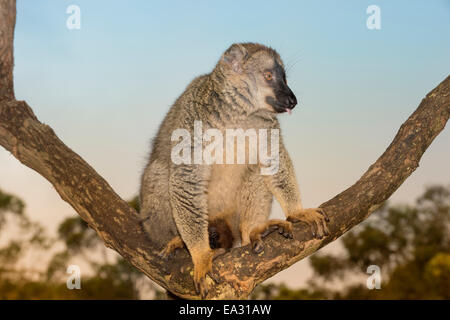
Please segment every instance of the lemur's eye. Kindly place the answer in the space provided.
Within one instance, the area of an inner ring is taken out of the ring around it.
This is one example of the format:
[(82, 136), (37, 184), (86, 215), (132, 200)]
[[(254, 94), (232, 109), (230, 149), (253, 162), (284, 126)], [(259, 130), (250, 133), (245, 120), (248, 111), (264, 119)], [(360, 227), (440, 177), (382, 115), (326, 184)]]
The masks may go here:
[(266, 71), (265, 73), (264, 71), (264, 76), (267, 81), (273, 80), (272, 79), (273, 77), (271, 72), (270, 71)]

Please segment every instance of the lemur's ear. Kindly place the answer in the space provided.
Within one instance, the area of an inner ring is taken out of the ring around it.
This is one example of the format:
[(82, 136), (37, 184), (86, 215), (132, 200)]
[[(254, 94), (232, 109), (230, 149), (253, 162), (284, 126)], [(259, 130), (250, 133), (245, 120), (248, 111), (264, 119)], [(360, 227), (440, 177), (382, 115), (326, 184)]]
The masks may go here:
[(243, 65), (248, 56), (248, 52), (247, 51), (242, 45), (238, 44), (233, 44), (223, 55), (222, 59), (234, 72), (238, 73), (242, 73), (243, 71)]

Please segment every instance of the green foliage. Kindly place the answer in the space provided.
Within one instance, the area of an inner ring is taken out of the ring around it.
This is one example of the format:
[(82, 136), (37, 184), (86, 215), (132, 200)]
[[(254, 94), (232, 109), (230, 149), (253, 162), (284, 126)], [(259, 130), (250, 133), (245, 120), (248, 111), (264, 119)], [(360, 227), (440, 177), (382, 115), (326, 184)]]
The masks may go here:
[(0, 189), (0, 213), (3, 214), (8, 211), (12, 213), (20, 215), (24, 213), (23, 212), (25, 205), (23, 201), (13, 195), (5, 193)]
[(328, 255), (312, 255), (309, 261), (311, 266), (314, 270), (316, 274), (322, 277), (327, 280), (331, 280), (333, 277), (342, 275), (344, 269), (347, 267), (345, 259), (336, 256)]
[[(8, 230), (14, 230), (14, 234), (4, 246), (0, 246), (0, 299), (140, 299), (142, 292), (153, 294), (154, 298), (159, 299), (163, 298), (163, 294), (139, 271), (122, 258), (110, 250), (109, 254), (102, 241), (92, 229), (79, 216), (65, 219), (59, 226), (57, 239), (53, 239), (47, 236), (43, 227), (36, 223), (30, 221), (24, 212), (25, 203), (18, 198), (0, 191), (0, 226), (8, 227)], [(81, 290), (69, 290), (66, 285), (67, 276), (66, 269), (72, 260), (83, 263), (91, 272), (87, 274), (84, 266), (81, 281)], [(27, 260), (27, 256), (31, 251), (40, 263), (48, 253), (50, 248), (52, 252), (59, 248), (53, 255), (44, 270), (33, 270), (21, 268), (23, 260)], [(138, 210), (138, 202), (137, 197), (129, 202), (134, 208)]]
[(13, 195), (5, 193), (0, 189), (0, 231), (6, 222), (7, 214), (13, 214), (17, 216), (23, 216), (23, 212), (25, 205), (23, 201)]
[(78, 216), (76, 217), (68, 218), (63, 221), (59, 226), (58, 231), (59, 238), (64, 241), (67, 248), (70, 252), (77, 253), (83, 250), (93, 248), (101, 242), (94, 230), (90, 229), (87, 223)]

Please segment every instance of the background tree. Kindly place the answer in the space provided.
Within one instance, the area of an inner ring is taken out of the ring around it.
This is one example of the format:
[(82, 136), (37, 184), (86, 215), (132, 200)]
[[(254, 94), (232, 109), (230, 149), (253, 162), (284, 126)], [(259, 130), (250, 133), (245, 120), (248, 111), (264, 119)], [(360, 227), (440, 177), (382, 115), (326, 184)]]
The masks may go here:
[[(0, 191), (0, 227), (3, 231), (0, 235), (0, 243), (6, 243), (0, 249), (0, 299), (139, 299), (143, 295), (157, 299), (164, 298), (163, 293), (144, 275), (117, 254), (109, 252), (109, 256), (101, 240), (91, 228), (79, 217), (71, 217), (66, 219), (59, 225), (57, 238), (49, 237), (41, 225), (30, 221), (25, 212), (25, 204), (19, 197)], [(81, 282), (83, 290), (69, 290), (66, 285), (67, 275), (66, 270), (71, 261), (83, 264)], [(47, 264), (48, 254), (54, 252)], [(36, 265), (37, 260), (41, 265)]]

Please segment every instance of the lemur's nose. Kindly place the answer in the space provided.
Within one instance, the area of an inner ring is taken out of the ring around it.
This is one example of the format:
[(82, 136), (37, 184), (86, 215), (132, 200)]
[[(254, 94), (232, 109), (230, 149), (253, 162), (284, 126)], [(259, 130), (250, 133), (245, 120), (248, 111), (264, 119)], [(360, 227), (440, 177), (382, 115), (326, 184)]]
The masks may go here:
[(289, 96), (288, 97), (288, 104), (290, 109), (293, 109), (297, 104), (297, 100), (295, 95), (291, 92)]

